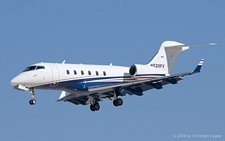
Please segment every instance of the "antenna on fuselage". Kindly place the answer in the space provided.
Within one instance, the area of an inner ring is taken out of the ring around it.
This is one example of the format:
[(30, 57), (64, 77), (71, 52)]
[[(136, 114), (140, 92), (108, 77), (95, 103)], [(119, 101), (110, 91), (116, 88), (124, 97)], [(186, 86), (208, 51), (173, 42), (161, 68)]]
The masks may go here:
[(61, 63), (64, 64), (65, 64), (66, 60), (65, 60)]

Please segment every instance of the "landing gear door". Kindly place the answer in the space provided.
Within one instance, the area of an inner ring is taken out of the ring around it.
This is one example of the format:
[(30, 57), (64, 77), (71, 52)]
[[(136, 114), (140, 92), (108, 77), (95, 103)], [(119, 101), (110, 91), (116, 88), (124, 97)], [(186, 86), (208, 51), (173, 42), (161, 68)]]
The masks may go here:
[(59, 76), (59, 71), (57, 65), (50, 65), (50, 66), (52, 70), (52, 83), (49, 85), (52, 87), (57, 87), (58, 86)]

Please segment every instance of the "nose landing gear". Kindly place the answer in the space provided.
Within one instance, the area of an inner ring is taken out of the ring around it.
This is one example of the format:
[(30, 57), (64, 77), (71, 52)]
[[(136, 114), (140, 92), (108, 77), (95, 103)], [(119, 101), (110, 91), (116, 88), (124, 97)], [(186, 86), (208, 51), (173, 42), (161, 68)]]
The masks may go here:
[(35, 105), (36, 104), (36, 100), (34, 98), (35, 92), (34, 94), (34, 90), (35, 89), (31, 88), (29, 90), (30, 97), (31, 95), (31, 100), (29, 102), (30, 105)]
[(36, 100), (35, 99), (31, 99), (29, 102), (30, 105), (32, 105), (36, 104)]

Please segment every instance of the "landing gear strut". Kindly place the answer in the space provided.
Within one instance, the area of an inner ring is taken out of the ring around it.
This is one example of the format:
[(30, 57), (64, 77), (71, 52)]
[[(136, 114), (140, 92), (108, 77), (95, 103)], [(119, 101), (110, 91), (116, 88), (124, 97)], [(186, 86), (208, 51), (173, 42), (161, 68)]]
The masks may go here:
[(100, 106), (98, 102), (95, 103), (90, 105), (91, 112), (92, 111), (98, 111), (100, 108)]
[(31, 100), (29, 102), (30, 105), (32, 105), (36, 104), (36, 100), (34, 98), (35, 92), (34, 94), (34, 90), (35, 89), (31, 88), (29, 90), (30, 97), (31, 95)]

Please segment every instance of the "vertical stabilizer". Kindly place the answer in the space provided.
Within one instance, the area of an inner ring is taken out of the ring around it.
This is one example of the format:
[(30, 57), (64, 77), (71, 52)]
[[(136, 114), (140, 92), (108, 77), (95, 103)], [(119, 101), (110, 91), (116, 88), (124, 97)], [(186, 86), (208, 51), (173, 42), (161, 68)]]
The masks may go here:
[(181, 52), (186, 50), (189, 49), (189, 46), (185, 46), (184, 44), (178, 42), (172, 41), (166, 41), (164, 42), (163, 42), (158, 52), (154, 57), (148, 64), (149, 65), (156, 71), (161, 74), (170, 74), (171, 71), (176, 61), (177, 60), (180, 53)]

